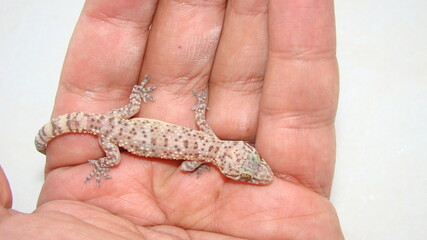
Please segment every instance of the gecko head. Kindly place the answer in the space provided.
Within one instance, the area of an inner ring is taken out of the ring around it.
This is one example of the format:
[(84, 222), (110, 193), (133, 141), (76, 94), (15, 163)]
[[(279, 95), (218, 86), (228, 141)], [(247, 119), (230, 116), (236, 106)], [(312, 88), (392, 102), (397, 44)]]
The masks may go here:
[(226, 174), (223, 172), (226, 176), (235, 180), (246, 182), (254, 184), (266, 184), (270, 183), (273, 179), (273, 174), (271, 169), (265, 161), (257, 152), (253, 147), (246, 143), (242, 142), (241, 141), (242, 145), (236, 150), (234, 155), (236, 159), (240, 159), (241, 164), (233, 170), (231, 174)]

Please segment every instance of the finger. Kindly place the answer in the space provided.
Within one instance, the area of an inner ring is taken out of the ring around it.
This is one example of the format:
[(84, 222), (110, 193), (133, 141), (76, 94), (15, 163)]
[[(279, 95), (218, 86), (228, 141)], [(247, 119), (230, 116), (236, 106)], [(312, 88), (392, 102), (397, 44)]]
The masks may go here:
[(255, 137), (258, 118), (258, 109), (265, 69), (268, 51), (267, 20), (267, 7), (268, 1), (248, 0), (243, 1), (230, 1), (228, 5), (223, 29), (214, 64), (210, 81), (210, 89), (208, 119), (212, 126), (213, 130), (217, 133), (220, 138), (229, 139), (252, 139)]
[[(141, 65), (149, 29), (156, 6), (156, 0), (140, 1), (136, 0), (126, 1), (86, 1), (72, 37), (63, 67), (53, 114), (55, 116), (66, 113), (77, 112), (102, 113), (127, 103), (132, 86), (138, 82)], [(66, 165), (75, 164), (77, 159), (85, 163), (88, 159), (99, 158), (102, 153), (95, 138), (79, 134), (56, 138), (49, 143), (50, 156), (56, 159), (60, 156), (61, 161), (55, 161), (54, 164)], [(51, 164), (47, 169), (57, 166)], [(62, 148), (54, 148), (60, 144)], [(63, 146), (74, 146), (69, 148)]]
[(93, 112), (103, 112), (118, 104), (113, 101), (119, 99), (120, 103), (126, 101), (132, 86), (137, 83), (149, 29), (155, 9), (155, 0), (143, 2), (134, 0), (130, 1), (112, 2), (104, 1), (87, 1), (84, 7), (72, 37), (63, 68), (55, 106), (54, 115), (60, 114), (72, 111), (80, 111), (85, 110)]
[(337, 105), (338, 85), (338, 76), (337, 63), (335, 55), (335, 31), (333, 5), (333, 0), (306, 0), (302, 1), (282, 0), (270, 0), (269, 5), (269, 56), (267, 70), (260, 109), (259, 131), (257, 136), (258, 146), (261, 152), (278, 175), (285, 174), (295, 177), (302, 184), (325, 196), (329, 195), (333, 172), (335, 150), (334, 119)]
[(12, 195), (8, 180), (1, 166), (0, 167), (0, 215), (3, 209), (8, 209), (12, 207)]
[(142, 71), (151, 74), (151, 84), (157, 87), (155, 95), (155, 103), (144, 106), (143, 113), (145, 117), (153, 118), (189, 127), (195, 127), (194, 113), (191, 109), (197, 102), (191, 91), (206, 88), (223, 23), (225, 7), (225, 0), (206, 1), (202, 0), (178, 0), (174, 1), (160, 1), (153, 21)]

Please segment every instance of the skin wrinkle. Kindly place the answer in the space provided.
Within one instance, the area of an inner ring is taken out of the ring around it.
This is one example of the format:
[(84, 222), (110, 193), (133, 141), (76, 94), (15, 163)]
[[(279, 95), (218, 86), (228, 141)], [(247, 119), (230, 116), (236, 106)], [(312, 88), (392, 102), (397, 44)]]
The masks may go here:
[(186, 58), (190, 63), (195, 63), (203, 65), (211, 61), (212, 59), (211, 52), (207, 51), (217, 44), (218, 36), (220, 35), (222, 28), (220, 27), (213, 27), (202, 35), (195, 38), (188, 39), (186, 43), (184, 44), (187, 48), (182, 49), (178, 49), (177, 54), (182, 57)]
[(336, 57), (335, 52), (332, 52), (328, 49), (320, 50), (316, 49), (314, 52), (313, 49), (309, 49), (306, 47), (297, 47), (300, 49), (296, 49), (293, 51), (281, 51), (270, 49), (269, 52), (270, 57), (276, 58), (280, 60), (287, 61), (295, 61), (300, 62), (309, 63), (313, 61), (331, 61), (336, 62)]
[(268, 8), (266, 4), (265, 5), (265, 0), (255, 0), (257, 1), (249, 0), (243, 1), (235, 0), (231, 0), (229, 4), (230, 9), (235, 13), (240, 15), (252, 17), (257, 17), (260, 15), (266, 15), (268, 12)]
[[(194, 98), (190, 95), (188, 93), (196, 89), (202, 89), (207, 88), (201, 80), (209, 77), (209, 72), (204, 70), (196, 72), (189, 72), (179, 77), (175, 77), (171, 75), (161, 74), (160, 77), (163, 80), (156, 80), (156, 83), (160, 91), (164, 91), (173, 96), (173, 100), (178, 99), (183, 99)], [(165, 87), (173, 85), (178, 87), (171, 89)]]
[(296, 110), (280, 109), (273, 107), (264, 107), (260, 109), (260, 113), (271, 121), (282, 122), (277, 127), (281, 128), (290, 129), (315, 129), (320, 128), (329, 127), (333, 126), (335, 122), (335, 118), (333, 113), (335, 112), (333, 107), (325, 109), (306, 109)]
[[(85, 12), (84, 15), (89, 20), (98, 22), (104, 26), (110, 26), (118, 29), (122, 29), (126, 31), (130, 31), (129, 28), (131, 28), (131, 30), (138, 30), (138, 33), (143, 35), (148, 33), (151, 23), (151, 22), (138, 21), (130, 19), (122, 19), (117, 16), (110, 16), (106, 13), (96, 12), (97, 13), (91, 12)], [(122, 27), (125, 26), (126, 28)]]
[(124, 86), (121, 88), (116, 86), (102, 87), (89, 87), (85, 88), (74, 84), (69, 84), (65, 82), (61, 87), (63, 87), (63, 90), (81, 97), (85, 98), (89, 98), (93, 101), (114, 101), (128, 99), (128, 97), (123, 97), (129, 94), (129, 89)]
[[(154, 12), (149, 9), (155, 9), (158, 1), (144, 1), (147, 3), (152, 2), (149, 6), (148, 4), (144, 5), (144, 8), (132, 8), (132, 6), (122, 6), (122, 8), (114, 9), (113, 11), (107, 6), (117, 4), (111, 1), (109, 5), (104, 3), (100, 8), (84, 8), (82, 13), (89, 18), (97, 19), (103, 22), (108, 22), (109, 24), (118, 26), (123, 29), (127, 29), (129, 27), (135, 28), (139, 30), (145, 31), (151, 23), (151, 18), (141, 18), (140, 16), (144, 15), (151, 12), (153, 14)], [(120, 4), (126, 3), (124, 0)], [(130, 5), (134, 4), (130, 1), (129, 1)], [(147, 27), (141, 27), (145, 25)]]
[(240, 76), (240, 74), (235, 74), (237, 75), (230, 78), (223, 78), (219, 77), (216, 81), (210, 83), (211, 86), (217, 86), (222, 88), (226, 90), (230, 90), (230, 94), (237, 93), (244, 95), (242, 96), (249, 95), (258, 95), (262, 90), (264, 76), (263, 74), (255, 75)]
[(209, 8), (212, 7), (225, 7), (226, 3), (226, 1), (222, 0), (207, 0), (209, 1), (203, 0), (172, 0), (171, 2), (175, 3), (176, 5), (181, 6), (187, 7), (189, 6), (206, 8), (205, 7)]

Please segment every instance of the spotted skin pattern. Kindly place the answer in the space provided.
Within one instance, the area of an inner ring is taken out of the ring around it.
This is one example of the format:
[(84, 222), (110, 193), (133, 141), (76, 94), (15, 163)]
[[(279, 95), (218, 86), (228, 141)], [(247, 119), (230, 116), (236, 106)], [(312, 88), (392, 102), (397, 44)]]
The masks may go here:
[(92, 114), (79, 112), (66, 114), (53, 119), (41, 128), (35, 139), (35, 145), (38, 151), (45, 154), (48, 142), (55, 137), (67, 133), (90, 133), (98, 136), (100, 145), (105, 152), (106, 156), (96, 160), (88, 160), (94, 166), (94, 170), (86, 177), (85, 182), (89, 180), (95, 176), (96, 182), (99, 186), (102, 177), (111, 178), (107, 173), (111, 168), (119, 163), (121, 158), (119, 147), (123, 148), (132, 153), (139, 156), (179, 160), (184, 160), (179, 168), (183, 171), (197, 172), (206, 167), (203, 163), (211, 163), (217, 166), (224, 175), (235, 180), (256, 184), (269, 184), (273, 179), (273, 173), (268, 165), (253, 147), (243, 141), (231, 141), (221, 140), (216, 136), (207, 123), (205, 117), (207, 106), (207, 91), (203, 89), (202, 93), (194, 92), (199, 102), (192, 108), (195, 112), (195, 119), (200, 131), (153, 119), (139, 118), (132, 118), (140, 109), (141, 104), (153, 99), (150, 93), (156, 87), (145, 87), (150, 78), (147, 74), (141, 84), (134, 86), (127, 105), (113, 110), (105, 114)]

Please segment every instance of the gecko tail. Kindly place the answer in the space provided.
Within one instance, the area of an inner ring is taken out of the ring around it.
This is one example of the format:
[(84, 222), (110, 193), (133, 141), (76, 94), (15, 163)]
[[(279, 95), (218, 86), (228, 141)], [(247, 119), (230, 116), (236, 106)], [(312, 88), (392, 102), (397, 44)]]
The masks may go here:
[(80, 113), (71, 113), (63, 115), (53, 119), (44, 125), (39, 131), (34, 141), (36, 149), (45, 155), (47, 144), (50, 140), (58, 136), (66, 133), (77, 132), (85, 132), (87, 128), (87, 123), (89, 118), (94, 116), (97, 114), (88, 114), (78, 112)]

